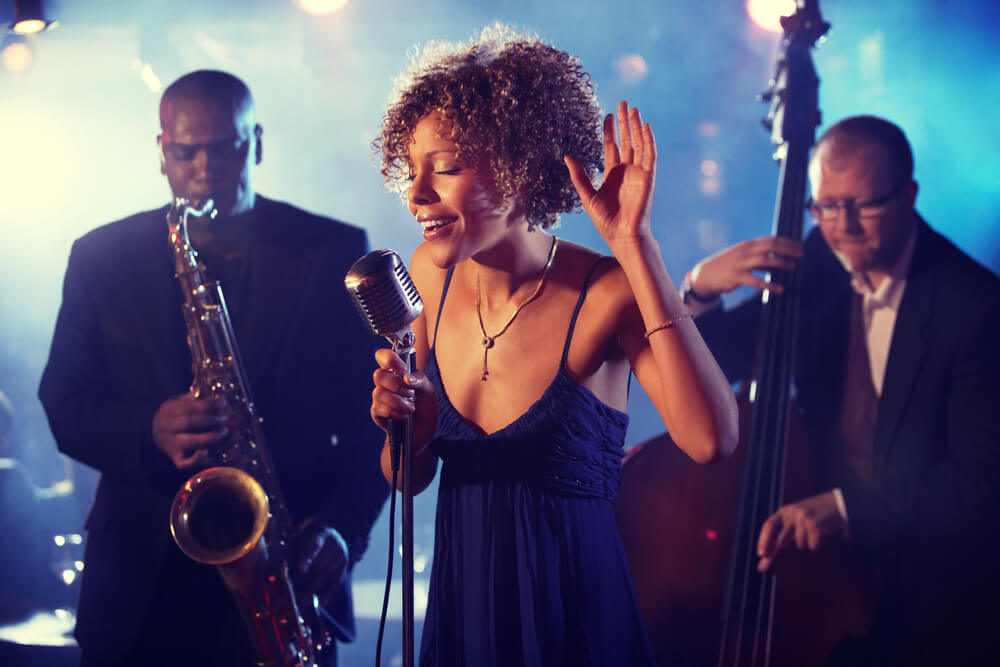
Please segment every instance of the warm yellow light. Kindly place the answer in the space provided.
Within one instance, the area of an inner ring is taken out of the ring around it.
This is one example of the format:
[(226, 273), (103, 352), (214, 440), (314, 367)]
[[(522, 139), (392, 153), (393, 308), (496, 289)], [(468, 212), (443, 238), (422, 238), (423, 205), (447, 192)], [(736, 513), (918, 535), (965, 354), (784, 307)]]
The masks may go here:
[(19, 42), (15, 42), (4, 47), (0, 53), (0, 62), (5, 70), (14, 73), (22, 72), (28, 69), (32, 61), (32, 53), (30, 49), (26, 44)]
[(297, 3), (302, 10), (308, 14), (317, 16), (330, 14), (338, 11), (348, 4), (349, 0), (297, 0)]
[(47, 25), (46, 21), (39, 19), (27, 19), (16, 22), (13, 26), (13, 32), (20, 34), (30, 34), (44, 31)]
[(749, 16), (754, 23), (763, 29), (774, 32), (781, 32), (782, 30), (779, 20), (781, 16), (791, 16), (795, 11), (797, 6), (795, 0), (747, 0), (747, 11)]

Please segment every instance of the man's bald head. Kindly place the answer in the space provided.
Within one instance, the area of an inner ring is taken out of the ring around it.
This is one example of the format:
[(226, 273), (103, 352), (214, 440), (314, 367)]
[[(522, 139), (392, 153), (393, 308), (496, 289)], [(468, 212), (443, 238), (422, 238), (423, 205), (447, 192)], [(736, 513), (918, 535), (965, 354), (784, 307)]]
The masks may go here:
[(824, 131), (817, 141), (813, 155), (814, 159), (821, 153), (820, 149), (829, 145), (838, 156), (847, 156), (879, 145), (884, 151), (888, 159), (889, 177), (895, 185), (913, 180), (914, 161), (911, 147), (902, 129), (893, 123), (880, 117), (868, 115), (858, 115), (842, 119)]
[(252, 121), (254, 110), (254, 103), (250, 89), (241, 79), (229, 73), (216, 70), (198, 70), (184, 75), (167, 87), (160, 100), (159, 115), (161, 128), (166, 127), (172, 117), (175, 105), (180, 102), (193, 101), (215, 104), (238, 115), (249, 114)]

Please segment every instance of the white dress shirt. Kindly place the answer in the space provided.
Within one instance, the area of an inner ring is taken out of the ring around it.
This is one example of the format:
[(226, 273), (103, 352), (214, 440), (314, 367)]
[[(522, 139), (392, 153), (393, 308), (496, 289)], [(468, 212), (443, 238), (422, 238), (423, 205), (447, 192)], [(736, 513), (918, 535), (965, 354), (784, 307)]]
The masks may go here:
[[(904, 291), (916, 241), (917, 228), (915, 224), (913, 229), (900, 255), (890, 274), (877, 288), (873, 290), (866, 276), (859, 272), (851, 274), (851, 282), (853, 289), (863, 297), (862, 307), (866, 345), (872, 382), (877, 395), (881, 397), (887, 363), (895, 322)], [(834, 488), (833, 493), (838, 510), (846, 523), (848, 518), (846, 505), (841, 488)]]
[(906, 277), (909, 271), (916, 240), (916, 228), (915, 226), (906, 243), (900, 256), (890, 274), (874, 291), (863, 273), (852, 274), (851, 283), (854, 290), (862, 295), (865, 334), (873, 385), (877, 394), (881, 396), (887, 362), (895, 321), (906, 284)]

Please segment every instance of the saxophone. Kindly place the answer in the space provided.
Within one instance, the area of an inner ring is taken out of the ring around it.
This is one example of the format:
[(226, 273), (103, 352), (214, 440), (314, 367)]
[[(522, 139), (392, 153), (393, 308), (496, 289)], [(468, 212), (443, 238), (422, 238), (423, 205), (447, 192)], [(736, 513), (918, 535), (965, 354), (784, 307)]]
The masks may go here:
[(216, 458), (215, 465), (192, 476), (175, 495), (170, 514), (171, 533), (180, 549), (195, 561), (216, 566), (235, 599), (254, 645), (258, 667), (315, 667), (319, 652), (332, 641), (329, 635), (318, 628), (318, 616), (312, 608), (308, 625), (299, 609), (289, 572), (289, 541), (295, 531), (277, 480), (242, 362), (220, 284), (206, 281), (205, 268), (190, 245), (187, 226), (189, 216), (214, 218), (215, 212), (211, 199), (199, 206), (177, 197), (166, 214), (175, 273), (183, 294), (183, 311), (193, 371), (192, 393), (199, 398), (224, 399), (232, 416), (227, 440)]

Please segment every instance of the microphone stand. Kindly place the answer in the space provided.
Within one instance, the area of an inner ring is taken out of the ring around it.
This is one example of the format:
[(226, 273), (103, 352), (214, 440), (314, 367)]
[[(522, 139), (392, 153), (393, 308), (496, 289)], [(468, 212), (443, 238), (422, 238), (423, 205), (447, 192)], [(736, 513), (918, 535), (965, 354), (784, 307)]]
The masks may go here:
[[(401, 542), (402, 556), (401, 562), (402, 574), (402, 638), (403, 648), (402, 663), (403, 667), (414, 667), (414, 595), (413, 540), (413, 499), (411, 473), (411, 435), (412, 417), (401, 420), (392, 420), (389, 435), (391, 462), (393, 469), (399, 470), (401, 466), (402, 484), (401, 522), (402, 536)], [(416, 339), (412, 331), (408, 328), (403, 331), (386, 337), (392, 345), (392, 349), (399, 355), (406, 367), (406, 374), (412, 372), (413, 345)]]
[[(412, 373), (412, 358), (415, 335), (408, 325), (416, 319), (422, 310), (422, 301), (397, 253), (384, 249), (370, 252), (354, 263), (345, 279), (345, 286), (360, 315), (374, 334), (384, 336), (405, 365), (406, 373)], [(413, 521), (411, 443), (412, 417), (400, 420), (390, 420), (388, 431), (393, 482), (395, 484), (402, 460), (402, 529), (403, 625), (402, 632), (403, 648), (402, 667), (413, 667), (414, 645)], [(385, 601), (388, 599), (389, 584), (387, 584)], [(391, 584), (391, 567), (388, 578)], [(381, 647), (381, 625), (379, 645)]]

